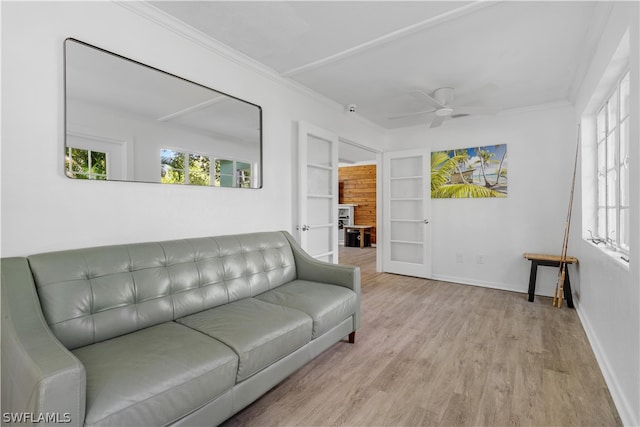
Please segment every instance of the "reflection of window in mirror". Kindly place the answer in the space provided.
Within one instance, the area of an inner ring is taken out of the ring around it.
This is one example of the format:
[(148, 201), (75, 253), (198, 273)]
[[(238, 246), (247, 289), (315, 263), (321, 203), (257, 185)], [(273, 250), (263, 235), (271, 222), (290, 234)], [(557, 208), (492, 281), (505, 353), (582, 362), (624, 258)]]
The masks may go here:
[(247, 162), (223, 159), (215, 159), (215, 177), (214, 186), (226, 187), (251, 188), (252, 182), (252, 168), (251, 163)]
[[(201, 185), (206, 186), (210, 185), (210, 161), (209, 156), (200, 154), (184, 153), (168, 149), (161, 149), (161, 183), (171, 183), (197, 185)], [(188, 158), (188, 162), (184, 161)]]
[(80, 148), (66, 147), (65, 165), (66, 173), (68, 177), (76, 179), (85, 179), (104, 180), (108, 179), (107, 166), (108, 157), (107, 153)]
[[(65, 44), (65, 158), (67, 146), (106, 153), (108, 158), (108, 180), (114, 180), (244, 188), (261, 188), (262, 148), (261, 107), (226, 94), (73, 39), (66, 39)], [(214, 169), (215, 158), (230, 162), (222, 171)], [(163, 157), (158, 172), (158, 156), (162, 151)]]
[(161, 183), (168, 183), (223, 187), (246, 188), (251, 188), (253, 181), (252, 165), (250, 162), (217, 158), (213, 162), (213, 170), (211, 170), (211, 156), (203, 154), (187, 153), (170, 149), (161, 149)]

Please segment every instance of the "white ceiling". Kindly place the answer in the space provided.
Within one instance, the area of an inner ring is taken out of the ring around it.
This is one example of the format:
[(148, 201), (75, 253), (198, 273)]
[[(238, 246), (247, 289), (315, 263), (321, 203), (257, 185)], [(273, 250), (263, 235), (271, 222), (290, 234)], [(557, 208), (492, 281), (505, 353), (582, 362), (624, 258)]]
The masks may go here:
[(433, 109), (433, 104), (416, 90), (431, 94), (439, 87), (453, 87), (455, 91), (454, 107), (480, 107), (504, 110), (571, 101), (594, 49), (610, 6), (609, 2), (579, 1), (475, 1), (471, 2), (443, 1), (155, 1), (151, 4), (216, 40), (272, 69), (283, 77), (291, 79), (345, 106), (356, 104), (358, 114), (386, 129), (429, 123), (434, 114), (420, 114), (403, 119), (389, 120), (390, 117)]

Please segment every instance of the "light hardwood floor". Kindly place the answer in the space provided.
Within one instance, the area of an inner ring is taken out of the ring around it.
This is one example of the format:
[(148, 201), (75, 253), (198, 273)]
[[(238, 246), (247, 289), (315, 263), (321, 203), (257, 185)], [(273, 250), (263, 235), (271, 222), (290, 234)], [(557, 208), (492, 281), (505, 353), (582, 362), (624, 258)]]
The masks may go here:
[(375, 272), (375, 249), (341, 248), (341, 263), (362, 266), (362, 323), (354, 344), (338, 343), (277, 386), (253, 404), (227, 421), (224, 426), (324, 426), (333, 425), (356, 426), (618, 426), (621, 422), (576, 312), (568, 308), (554, 309), (549, 298), (536, 297), (534, 304), (523, 294)]

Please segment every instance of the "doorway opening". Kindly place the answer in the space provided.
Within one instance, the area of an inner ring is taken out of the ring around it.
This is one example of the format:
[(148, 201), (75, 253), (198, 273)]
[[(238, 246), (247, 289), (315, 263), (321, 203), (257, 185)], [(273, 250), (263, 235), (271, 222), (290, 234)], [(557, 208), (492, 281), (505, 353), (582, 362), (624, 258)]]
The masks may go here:
[(338, 210), (339, 230), (339, 263), (343, 264), (358, 265), (363, 269), (377, 270), (378, 225), (379, 209), (379, 182), (380, 170), (379, 163), (381, 155), (377, 150), (340, 138), (339, 143), (339, 169), (338, 173), (339, 191), (339, 206)]

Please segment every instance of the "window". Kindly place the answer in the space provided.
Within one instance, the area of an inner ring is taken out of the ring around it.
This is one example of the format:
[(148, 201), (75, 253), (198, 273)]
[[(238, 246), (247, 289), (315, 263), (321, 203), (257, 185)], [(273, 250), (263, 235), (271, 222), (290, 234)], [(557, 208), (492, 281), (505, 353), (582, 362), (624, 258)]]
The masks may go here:
[(208, 186), (251, 188), (252, 178), (252, 163), (242, 161), (213, 158), (213, 171), (211, 170), (212, 156), (175, 151), (170, 149), (161, 149), (161, 182)]
[(627, 70), (616, 83), (613, 91), (603, 103), (597, 113), (596, 124), (597, 166), (597, 195), (596, 202), (597, 232), (596, 239), (604, 242), (612, 248), (628, 255), (629, 249), (630, 230), (629, 199), (629, 115), (630, 75)]
[(66, 173), (68, 177), (76, 179), (108, 180), (108, 158), (107, 153), (93, 150), (70, 147), (66, 147), (65, 166)]

